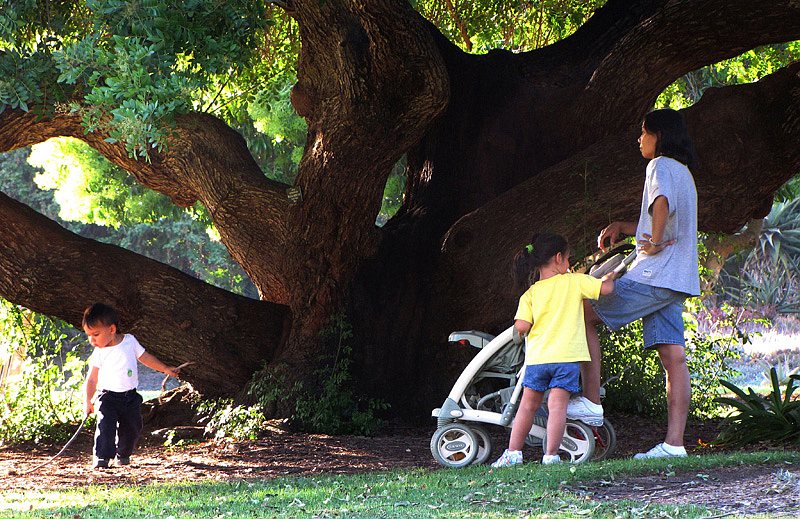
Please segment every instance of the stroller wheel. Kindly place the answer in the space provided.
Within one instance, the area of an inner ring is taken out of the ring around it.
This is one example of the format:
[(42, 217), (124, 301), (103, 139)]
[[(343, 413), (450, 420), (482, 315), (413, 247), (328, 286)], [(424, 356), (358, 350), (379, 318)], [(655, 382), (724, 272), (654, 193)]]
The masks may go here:
[(606, 419), (601, 427), (591, 427), (594, 434), (595, 443), (594, 454), (592, 459), (598, 461), (606, 459), (612, 455), (616, 448), (617, 443), (616, 434), (610, 422)]
[(469, 465), (476, 459), (479, 449), (479, 440), (470, 427), (460, 423), (452, 423), (438, 428), (432, 437), (430, 445), (434, 459), (440, 464), (449, 468), (460, 468)]
[(471, 428), (478, 441), (478, 445), (476, 457), (471, 464), (478, 465), (485, 463), (490, 457), (492, 449), (492, 441), (486, 429), (480, 426), (474, 425)]
[[(591, 428), (582, 422), (577, 421), (567, 420), (565, 431), (558, 454), (565, 461), (573, 463), (583, 463), (592, 459), (595, 447), (595, 439), (594, 434)], [(542, 441), (543, 448), (546, 448), (547, 441), (545, 432)]]

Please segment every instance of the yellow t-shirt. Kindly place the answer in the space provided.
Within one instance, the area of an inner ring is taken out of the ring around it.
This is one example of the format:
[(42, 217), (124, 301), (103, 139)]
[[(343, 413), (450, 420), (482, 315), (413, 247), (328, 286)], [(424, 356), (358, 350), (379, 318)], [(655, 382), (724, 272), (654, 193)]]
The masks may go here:
[(533, 324), (526, 341), (526, 365), (567, 362), (589, 361), (590, 357), (588, 349), (584, 319), (583, 299), (599, 299), (602, 281), (586, 274), (566, 273), (538, 281), (527, 290), (520, 298), (515, 320), (523, 320)]

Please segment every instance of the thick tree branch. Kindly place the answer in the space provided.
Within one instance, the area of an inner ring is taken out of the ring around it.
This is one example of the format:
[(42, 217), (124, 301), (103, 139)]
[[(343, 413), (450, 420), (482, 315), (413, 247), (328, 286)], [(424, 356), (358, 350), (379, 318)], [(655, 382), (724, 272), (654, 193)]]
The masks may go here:
[(22, 204), (0, 193), (0, 289), (0, 297), (45, 314), (58, 316), (80, 329), (83, 308), (99, 300), (120, 309), (123, 331), (134, 333), (147, 349), (166, 362), (175, 365), (191, 360), (212, 368), (184, 370), (184, 377), (198, 390), (211, 396), (236, 394), (280, 346), (288, 330), (290, 313), (286, 307), (245, 298), (205, 284), (175, 269), (117, 247), (82, 238), (66, 230)]
[[(600, 120), (611, 122), (605, 128), (609, 131), (622, 128), (633, 122), (650, 106), (666, 86), (685, 74), (702, 66), (736, 56), (749, 49), (762, 45), (790, 41), (800, 38), (800, 4), (793, 0), (781, 0), (766, 2), (753, 2), (749, 0), (692, 0), (688, 1), (668, 1), (654, 10), (647, 9), (640, 23), (621, 32), (615, 22), (608, 27), (608, 33), (599, 33), (598, 38), (602, 40), (611, 33), (617, 36), (615, 45), (601, 54), (595, 54), (592, 59), (603, 58), (594, 69), (574, 117), (579, 118), (590, 112)], [(636, 2), (645, 6), (652, 2)]]
[(41, 142), (52, 137), (68, 136), (83, 140), (115, 164), (128, 171), (143, 185), (167, 195), (178, 205), (188, 206), (199, 200), (209, 210), (222, 239), (234, 258), (247, 272), (264, 298), (280, 303), (288, 302), (287, 272), (281, 270), (287, 265), (283, 261), (283, 247), (287, 239), (286, 214), (289, 204), (285, 191), (287, 186), (267, 179), (253, 159), (242, 137), (218, 119), (206, 114), (194, 113), (177, 117), (174, 135), (169, 144), (168, 153), (162, 154), (154, 151), (149, 161), (129, 157), (122, 144), (105, 142), (105, 135), (98, 132), (86, 134), (77, 116), (65, 114), (44, 120), (17, 110), (6, 110), (0, 116), (0, 152)]

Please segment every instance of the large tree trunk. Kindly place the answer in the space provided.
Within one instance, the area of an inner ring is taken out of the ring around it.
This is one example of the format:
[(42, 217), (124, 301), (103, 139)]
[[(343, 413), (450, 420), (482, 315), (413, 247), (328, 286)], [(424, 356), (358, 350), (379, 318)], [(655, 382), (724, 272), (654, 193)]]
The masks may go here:
[[(401, 0), (286, 0), (279, 3), (299, 24), (303, 45), (292, 103), (308, 123), (307, 145), (296, 183), (302, 198), (290, 201), (286, 186), (266, 179), (249, 154), (241, 136), (210, 115), (193, 113), (180, 116), (167, 153), (154, 153), (148, 163), (129, 158), (120, 144), (106, 142), (103, 133), (84, 134), (77, 117), (65, 113), (44, 120), (12, 109), (0, 113), (0, 152), (62, 135), (81, 138), (145, 184), (184, 206), (199, 201), (208, 208), (226, 246), (256, 284), (264, 301), (249, 301), (217, 290), (120, 249), (84, 241), (46, 222), (5, 197), (0, 198), (0, 296), (75, 323), (85, 305), (100, 298), (119, 306), (131, 327), (156, 354), (168, 361), (200, 360), (186, 377), (205, 393), (234, 393), (260, 365), (283, 372), (287, 383), (310, 379), (321, 359), (319, 334), (334, 313), (345, 307), (355, 329), (360, 386), (397, 404), (395, 409), (421, 415), (441, 397), (463, 359), (442, 347), (448, 332), (459, 327), (498, 331), (510, 321), (516, 298), (505, 279), (509, 260), (535, 230), (549, 228), (567, 234), (575, 246), (587, 250), (598, 228), (611, 219), (636, 217), (644, 165), (634, 145), (641, 117), (664, 87), (687, 72), (762, 44), (800, 38), (800, 7), (796, 2), (611, 0), (573, 36), (547, 48), (519, 55), (498, 50), (479, 57), (461, 52)], [(756, 84), (710, 92), (686, 114), (703, 163), (695, 172), (701, 199), (701, 228), (729, 232), (767, 211), (773, 191), (798, 170), (800, 135), (797, 64)], [(374, 225), (389, 169), (405, 153), (409, 178), (403, 209), (381, 230)]]

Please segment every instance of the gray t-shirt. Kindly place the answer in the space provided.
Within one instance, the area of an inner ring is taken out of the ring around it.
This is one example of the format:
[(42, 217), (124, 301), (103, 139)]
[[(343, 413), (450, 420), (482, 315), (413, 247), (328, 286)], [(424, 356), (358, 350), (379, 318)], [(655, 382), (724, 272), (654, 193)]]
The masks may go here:
[(643, 234), (652, 235), (652, 220), (651, 207), (656, 198), (662, 195), (666, 197), (669, 205), (669, 215), (662, 240), (676, 240), (674, 244), (666, 247), (660, 253), (651, 256), (639, 254), (626, 275), (631, 280), (651, 286), (666, 288), (693, 296), (700, 295), (697, 242), (697, 195), (694, 180), (690, 171), (684, 164), (672, 158), (661, 156), (650, 161), (647, 167), (642, 203), (636, 234), (637, 242), (645, 239)]

